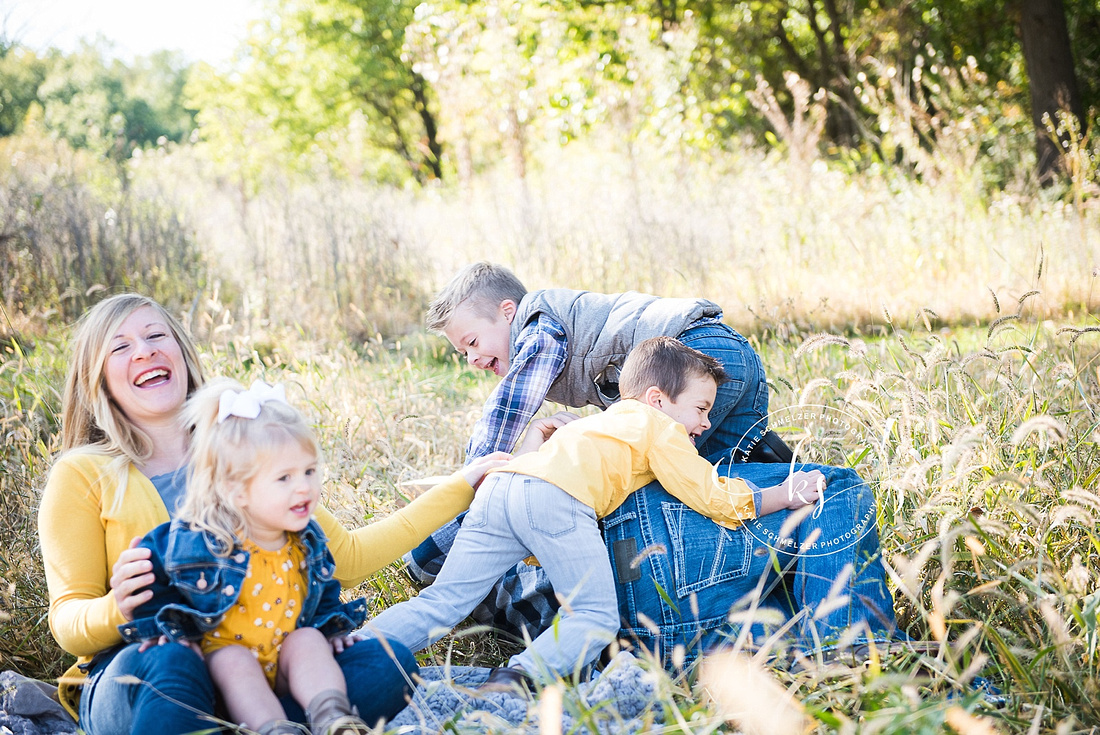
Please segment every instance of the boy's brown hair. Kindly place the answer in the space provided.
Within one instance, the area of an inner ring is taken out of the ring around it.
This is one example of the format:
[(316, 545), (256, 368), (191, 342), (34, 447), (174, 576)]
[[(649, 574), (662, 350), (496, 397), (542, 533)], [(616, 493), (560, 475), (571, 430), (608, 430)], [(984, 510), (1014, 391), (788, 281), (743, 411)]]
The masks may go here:
[(660, 336), (645, 340), (634, 347), (625, 360), (620, 377), (619, 386), (621, 398), (641, 399), (647, 389), (655, 385), (673, 401), (685, 390), (690, 378), (711, 377), (718, 386), (730, 379), (720, 363), (716, 358), (695, 350), (668, 336)]
[(427, 329), (438, 333), (446, 329), (456, 308), (467, 301), (478, 315), (489, 318), (494, 315), (501, 302), (511, 300), (518, 306), (528, 290), (509, 269), (501, 265), (482, 261), (466, 266), (456, 274), (431, 302), (425, 317)]

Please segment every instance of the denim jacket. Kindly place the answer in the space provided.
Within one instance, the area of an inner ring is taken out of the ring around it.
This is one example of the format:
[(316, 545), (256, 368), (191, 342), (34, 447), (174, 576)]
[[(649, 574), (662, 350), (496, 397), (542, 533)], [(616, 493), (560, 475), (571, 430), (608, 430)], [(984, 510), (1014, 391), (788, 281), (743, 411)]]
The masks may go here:
[[(131, 642), (165, 636), (170, 640), (195, 639), (216, 628), (232, 606), (237, 603), (249, 564), (250, 553), (236, 544), (227, 557), (216, 554), (217, 542), (213, 537), (177, 519), (156, 527), (144, 537), (140, 546), (150, 549), (155, 580), (149, 587), (154, 593), (152, 599), (136, 608), (133, 621), (118, 626), (123, 638)], [(316, 627), (329, 638), (347, 633), (362, 625), (366, 616), (366, 601), (362, 597), (346, 604), (340, 601), (341, 586), (334, 577), (335, 563), (327, 547), (324, 534), (317, 522), (311, 519), (306, 528), (297, 535), (305, 551), (306, 567), (304, 571), (307, 587), (297, 627)]]

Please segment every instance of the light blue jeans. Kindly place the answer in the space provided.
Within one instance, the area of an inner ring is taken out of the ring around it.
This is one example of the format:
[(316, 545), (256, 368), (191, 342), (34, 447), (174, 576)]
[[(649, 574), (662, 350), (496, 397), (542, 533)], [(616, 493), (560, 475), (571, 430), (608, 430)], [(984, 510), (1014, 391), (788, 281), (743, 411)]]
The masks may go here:
[(436, 581), (415, 598), (389, 608), (366, 624), (364, 631), (399, 642), (415, 652), (447, 634), (479, 604), (504, 573), (522, 559), (534, 555), (563, 601), (559, 620), (533, 640), (526, 650), (509, 661), (532, 673), (567, 675), (592, 662), (615, 636), (619, 626), (613, 573), (593, 510), (546, 480), (510, 473), (492, 473), (480, 487)]
[[(820, 469), (827, 478), (824, 501), (817, 503), (817, 514), (788, 524), (793, 511), (778, 511), (727, 530), (689, 508), (654, 483), (638, 491), (603, 521), (606, 545), (615, 571), (623, 636), (659, 655), (668, 664), (676, 647), (683, 646), (687, 662), (705, 650), (732, 640), (747, 626), (756, 643), (788, 622), (790, 637), (807, 648), (834, 640), (852, 626), (861, 637), (885, 638), (895, 633), (896, 621), (878, 543), (876, 505), (872, 489), (853, 470), (817, 465), (796, 465), (794, 469)], [(791, 471), (785, 464), (738, 463), (720, 466), (721, 473), (741, 477), (761, 487), (778, 485)]]

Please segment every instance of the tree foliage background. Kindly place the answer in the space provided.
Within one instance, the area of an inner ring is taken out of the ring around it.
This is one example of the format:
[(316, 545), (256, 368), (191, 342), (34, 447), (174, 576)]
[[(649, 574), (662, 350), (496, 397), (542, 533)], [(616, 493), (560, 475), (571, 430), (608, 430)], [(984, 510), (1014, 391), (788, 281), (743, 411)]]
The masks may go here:
[[(551, 240), (573, 248), (585, 241), (617, 258), (616, 236), (654, 245), (663, 226), (645, 198), (693, 197), (684, 177), (722, 178), (759, 154), (789, 166), (789, 178), (760, 195), (790, 209), (778, 239), (803, 267), (819, 226), (796, 222), (814, 212), (807, 181), (828, 184), (823, 172), (869, 177), (893, 187), (949, 181), (963, 200), (988, 209), (1008, 199), (1086, 205), (1096, 197), (1097, 165), (1091, 127), (1100, 93), (1100, 8), (1093, 0), (958, 0), (659, 0), (646, 4), (584, 0), (270, 0), (228, 65), (187, 64), (168, 52), (123, 63), (104, 39), (91, 39), (73, 52), (34, 52), (0, 31), (0, 136), (24, 165), (13, 170), (0, 219), (6, 304), (80, 310), (87, 289), (125, 271), (127, 286), (189, 290), (211, 281), (214, 240), (231, 273), (257, 272), (250, 285), (264, 304), (278, 293), (278, 280), (305, 276), (368, 335), (380, 326), (363, 302), (389, 299), (415, 310), (432, 280), (405, 274), (423, 272), (425, 212), (433, 197), (474, 196), (496, 213), (512, 259), (527, 257)], [(566, 232), (535, 179), (581, 173), (589, 163), (602, 171), (584, 185), (603, 189), (625, 213), (617, 235)], [(1024, 42), (1071, 63), (1033, 79)], [(396, 253), (400, 264), (383, 282), (350, 274), (352, 266), (378, 269)], [(1036, 17), (1070, 39), (1068, 49), (1028, 30)], [(659, 192), (663, 176), (679, 187), (671, 196)], [(28, 150), (59, 158), (60, 165), (45, 165)], [(600, 257), (588, 259), (597, 274), (609, 272)], [(1065, 98), (1065, 112), (1037, 107)], [(432, 272), (449, 264), (433, 257)]]
[[(882, 155), (881, 93), (923, 105), (927, 114), (955, 114), (957, 104), (986, 105), (991, 138), (1018, 131), (1018, 110), (1027, 110), (1029, 77), (1021, 41), (1022, 8), (1037, 2), (894, 0), (658, 0), (649, 5), (620, 2), (477, 0), (270, 0), (229, 68), (188, 67), (167, 52), (124, 65), (103, 40), (88, 42), (72, 54), (30, 52), (11, 37), (0, 40), (0, 134), (10, 135), (35, 121), (76, 148), (88, 148), (123, 161), (137, 147), (188, 140), (193, 129), (217, 159), (248, 179), (249, 160), (264, 156), (294, 170), (309, 171), (323, 161), (351, 176), (414, 182), (468, 175), (505, 157), (522, 173), (532, 152), (546, 144), (564, 144), (606, 125), (631, 137), (648, 133), (705, 148), (739, 146), (745, 134), (761, 139), (769, 132), (769, 119), (749, 95), (765, 83), (788, 114), (795, 103), (784, 77), (793, 71), (826, 101), (822, 145)], [(1090, 0), (1043, 0), (1068, 28), (1082, 123), (1100, 98), (1100, 7)], [(942, 74), (974, 69), (962, 99), (943, 97)], [(244, 154), (245, 142), (262, 150)]]
[[(0, 443), (0, 660), (34, 676), (56, 676), (65, 664), (44, 623), (47, 600), (33, 528), (37, 494), (56, 445), (65, 354), (57, 334), (106, 293), (137, 289), (177, 312), (203, 344), (213, 372), (248, 379), (283, 374), (313, 397), (337, 485), (355, 494), (460, 462), (469, 424), (489, 389), (440, 342), (417, 335), (427, 298), (461, 265), (482, 258), (510, 265), (528, 285), (708, 297), (759, 348), (769, 372), (773, 408), (822, 399), (870, 409), (876, 434), (893, 446), (878, 485), (884, 548), (898, 573), (899, 617), (911, 636), (953, 641), (940, 656), (911, 664), (785, 672), (792, 693), (826, 730), (892, 733), (994, 731), (1038, 733), (1095, 733), (1100, 672), (1100, 556), (1095, 531), (1100, 288), (1100, 146), (1094, 133), (1100, 94), (1100, 9), (1095, 0), (714, 0), (269, 0), (230, 61), (190, 65), (168, 52), (122, 62), (102, 38), (68, 52), (27, 49), (0, 27), (0, 421), (6, 439)], [(995, 712), (969, 681), (980, 672), (1008, 695), (1009, 705)], [(704, 704), (682, 689), (682, 721), (705, 727)], [(359, 520), (380, 511), (374, 500), (356, 512)]]

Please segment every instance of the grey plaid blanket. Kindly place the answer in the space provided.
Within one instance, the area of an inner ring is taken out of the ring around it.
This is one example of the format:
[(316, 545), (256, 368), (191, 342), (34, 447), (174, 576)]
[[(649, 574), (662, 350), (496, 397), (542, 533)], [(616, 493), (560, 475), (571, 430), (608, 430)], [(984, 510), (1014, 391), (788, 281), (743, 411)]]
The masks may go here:
[[(489, 669), (472, 667), (424, 667), (420, 673), (422, 683), (416, 689), (411, 704), (387, 725), (387, 731), (408, 735), (426, 735), (444, 730), (459, 733), (520, 733), (536, 735), (540, 730), (538, 701), (531, 702), (516, 693), (479, 693), (475, 688), (488, 677)], [(642, 668), (629, 653), (620, 653), (598, 677), (568, 689), (563, 693), (562, 732), (569, 732), (583, 721), (584, 731), (612, 735), (624, 735), (650, 729), (664, 721), (664, 711), (655, 705), (657, 678)]]

